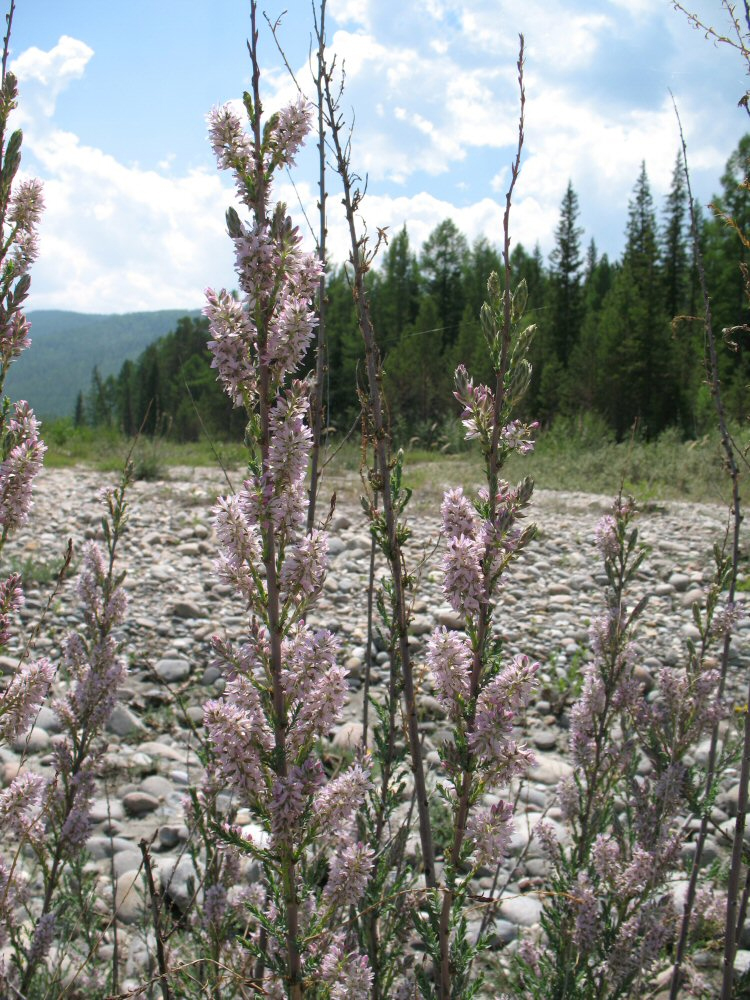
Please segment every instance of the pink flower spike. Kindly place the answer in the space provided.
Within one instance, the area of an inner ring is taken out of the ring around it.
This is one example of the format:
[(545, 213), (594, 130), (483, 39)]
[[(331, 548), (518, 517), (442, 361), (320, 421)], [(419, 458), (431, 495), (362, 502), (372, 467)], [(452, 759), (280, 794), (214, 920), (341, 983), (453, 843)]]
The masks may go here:
[(470, 538), (475, 538), (478, 530), (478, 520), (475, 509), (471, 503), (464, 495), (462, 487), (458, 487), (445, 492), (441, 506), (441, 512), (443, 523), (443, 528), (448, 537), (453, 538), (464, 535)]
[(440, 627), (433, 632), (427, 646), (427, 660), (431, 670), (437, 699), (448, 712), (449, 716), (456, 721), (462, 717), (464, 708), (469, 697), (470, 678), (473, 656), (469, 640), (465, 635)]

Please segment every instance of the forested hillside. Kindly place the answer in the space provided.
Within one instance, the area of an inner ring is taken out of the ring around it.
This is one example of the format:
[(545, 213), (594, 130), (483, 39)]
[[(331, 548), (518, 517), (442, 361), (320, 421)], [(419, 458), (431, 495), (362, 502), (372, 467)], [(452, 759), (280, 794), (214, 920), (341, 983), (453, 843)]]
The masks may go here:
[(71, 413), (80, 389), (88, 385), (93, 367), (104, 377), (118, 372), (125, 359), (137, 357), (146, 346), (167, 333), (185, 312), (180, 310), (167, 310), (113, 315), (81, 313), (51, 310), (33, 310), (28, 314), (34, 350), (24, 352), (9, 370), (4, 389), (12, 399), (25, 398), (42, 418), (57, 417)]
[[(579, 198), (571, 182), (563, 198), (553, 251), (545, 261), (539, 250), (516, 246), (512, 254), (512, 282), (527, 281), (528, 314), (538, 327), (532, 353), (533, 379), (525, 404), (527, 414), (548, 426), (556, 417), (595, 413), (617, 439), (626, 435), (637, 421), (641, 434), (652, 438), (669, 426), (678, 426), (687, 436), (702, 433), (714, 419), (703, 371), (703, 305), (689, 230), (688, 196), (678, 157), (669, 193), (661, 206), (655, 204), (644, 164), (635, 182), (624, 226), (625, 246), (619, 261), (598, 253), (595, 238), (579, 226)], [(461, 360), (480, 381), (491, 375), (478, 317), (491, 270), (502, 271), (498, 248), (483, 239), (471, 245), (449, 218), (438, 225), (417, 255), (411, 247), (407, 228), (392, 234), (378, 265), (368, 275), (372, 316), (382, 350), (394, 432), (401, 441), (416, 436), (425, 444), (436, 444), (452, 408), (452, 372)], [(182, 441), (196, 438), (205, 426), (213, 435), (241, 435), (241, 417), (229, 408), (210, 367), (207, 322), (184, 317), (174, 331), (108, 378), (95, 371), (89, 392), (78, 400), (76, 421), (115, 425), (132, 434), (146, 418), (146, 431), (161, 430)], [(710, 214), (696, 207), (715, 328), (727, 331), (721, 362), (725, 400), (734, 419), (748, 417), (750, 370), (747, 347), (734, 333), (749, 320), (740, 267), (747, 251), (721, 214), (730, 215), (742, 232), (750, 228), (750, 193), (742, 184), (750, 154), (750, 136), (746, 136), (728, 161)], [(361, 379), (362, 348), (345, 265), (328, 274), (326, 315), (329, 361), (325, 390), (329, 423), (341, 430), (357, 416), (357, 385)]]

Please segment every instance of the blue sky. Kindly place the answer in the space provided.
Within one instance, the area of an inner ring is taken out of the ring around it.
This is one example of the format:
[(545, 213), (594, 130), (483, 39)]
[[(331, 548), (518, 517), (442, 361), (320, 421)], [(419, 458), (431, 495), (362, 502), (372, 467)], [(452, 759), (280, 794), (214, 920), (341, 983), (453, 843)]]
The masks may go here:
[[(354, 111), (353, 167), (369, 181), (362, 214), (369, 228), (407, 225), (415, 250), (441, 220), (450, 216), (471, 240), (482, 234), (499, 243), (502, 209), (517, 128), (516, 57), (519, 31), (526, 36), (527, 143), (512, 216), (513, 241), (550, 252), (563, 193), (570, 178), (579, 196), (585, 241), (594, 236), (600, 249), (615, 257), (621, 251), (628, 201), (644, 159), (658, 210), (669, 186), (679, 141), (669, 90), (673, 90), (685, 128), (695, 192), (704, 204), (718, 191), (723, 166), (750, 122), (736, 104), (746, 88), (745, 65), (736, 51), (707, 41), (665, 0), (328, 0), (328, 44), (348, 72), (343, 111)], [(224, 210), (233, 200), (231, 178), (217, 173), (206, 137), (205, 116), (212, 106), (238, 97), (249, 84), (249, 0), (17, 0), (10, 62), (20, 81), (18, 121), (25, 133), (23, 171), (44, 181), (47, 208), (41, 228), (41, 257), (34, 269), (29, 307), (101, 312), (200, 307), (206, 285), (233, 287), (231, 246), (224, 232)], [(302, 88), (313, 94), (308, 61), (313, 11), (309, 0), (264, 0), (259, 6), (273, 21), (286, 9), (278, 34)], [(260, 50), (267, 111), (287, 102), (295, 91), (263, 19)], [(277, 184), (277, 196), (315, 216), (317, 166), (312, 142), (290, 181)], [(343, 261), (347, 240), (335, 190), (329, 198), (329, 229), (333, 256)], [(723, 32), (731, 28), (719, 0), (690, 5)]]

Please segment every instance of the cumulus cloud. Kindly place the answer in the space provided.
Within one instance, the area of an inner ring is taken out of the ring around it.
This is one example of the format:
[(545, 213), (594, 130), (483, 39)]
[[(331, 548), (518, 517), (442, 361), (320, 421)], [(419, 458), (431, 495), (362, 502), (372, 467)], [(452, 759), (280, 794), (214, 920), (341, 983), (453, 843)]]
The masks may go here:
[(31, 308), (53, 307), (64, 301), (66, 308), (87, 312), (116, 312), (201, 306), (204, 285), (231, 283), (231, 248), (225, 233), (224, 212), (234, 195), (222, 185), (219, 175), (199, 169), (177, 177), (122, 164), (100, 150), (82, 145), (73, 134), (56, 130), (31, 147), (45, 177), (46, 208), (41, 225), (40, 259), (35, 266), (31, 300)]
[(50, 118), (54, 113), (58, 96), (74, 80), (80, 79), (84, 74), (87, 65), (95, 52), (83, 41), (63, 35), (52, 49), (46, 52), (36, 47), (27, 49), (11, 62), (9, 67), (17, 77), (24, 90), (22, 113), (33, 119), (35, 112)]
[(231, 186), (214, 172), (196, 169), (180, 174), (169, 158), (156, 171), (124, 164), (99, 149), (82, 143), (74, 133), (53, 126), (57, 97), (72, 82), (81, 78), (94, 51), (81, 41), (64, 35), (51, 50), (27, 49), (10, 66), (18, 76), (23, 99), (15, 122), (24, 125), (24, 172), (42, 178), (46, 206), (40, 228), (40, 258), (34, 269), (30, 308), (61, 307), (87, 312), (131, 311), (200, 306), (204, 284), (232, 282), (231, 248), (225, 234), (224, 213), (233, 196)]
[[(729, 126), (720, 101), (706, 98), (722, 87), (716, 54), (672, 12), (649, 11), (650, 0), (639, 0), (638, 18), (623, 19), (620, 0), (604, 0), (595, 8), (583, 0), (436, 0), (329, 0), (327, 29), (331, 55), (347, 69), (341, 114), (354, 123), (351, 167), (369, 182), (363, 210), (369, 228), (407, 225), (414, 250), (444, 218), (451, 217), (470, 240), (482, 235), (499, 244), (505, 192), (518, 131), (517, 32), (526, 31), (526, 146), (512, 217), (513, 239), (531, 249), (538, 241), (545, 255), (552, 248), (561, 200), (569, 178), (579, 194), (583, 225), (610, 254), (620, 253), (629, 197), (643, 159), (657, 200), (668, 189), (677, 146), (677, 133), (667, 86), (676, 93), (686, 132), (697, 194), (716, 188), (721, 169), (744, 125)], [(25, 170), (44, 180), (47, 209), (42, 223), (41, 253), (32, 284), (32, 305), (100, 311), (200, 305), (204, 284), (233, 286), (231, 245), (224, 232), (224, 211), (234, 199), (231, 177), (219, 175), (196, 154), (192, 170), (162, 146), (148, 159), (153, 169), (123, 163), (97, 144), (96, 122), (90, 118), (60, 128), (55, 105), (65, 86), (86, 86), (85, 71), (94, 54), (87, 43), (64, 35), (49, 52), (28, 48), (11, 64), (21, 80)], [(285, 182), (277, 190), (296, 216), (298, 199), (312, 220), (316, 215), (317, 154), (312, 139), (294, 174), (295, 188)], [(268, 112), (295, 98), (296, 85), (280, 62), (263, 68), (262, 94)], [(348, 257), (347, 235), (333, 178), (329, 178), (329, 229), (332, 254), (339, 263)], [(314, 93), (304, 44), (297, 48), (296, 78), (310, 97)], [(142, 121), (145, 135), (159, 129), (159, 121)], [(237, 91), (242, 88), (246, 65), (238, 62)], [(143, 155), (134, 136), (135, 155)]]
[(329, 15), (339, 23), (353, 23), (367, 29), (371, 26), (373, 0), (329, 0), (327, 7)]

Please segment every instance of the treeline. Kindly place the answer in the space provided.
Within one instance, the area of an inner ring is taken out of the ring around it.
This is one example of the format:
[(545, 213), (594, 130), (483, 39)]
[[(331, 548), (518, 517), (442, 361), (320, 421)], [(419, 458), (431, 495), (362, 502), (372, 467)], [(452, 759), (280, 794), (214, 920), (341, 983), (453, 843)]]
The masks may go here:
[[(570, 183), (563, 199), (552, 252), (546, 262), (538, 247), (531, 253), (517, 244), (511, 258), (513, 285), (525, 280), (528, 291), (527, 318), (538, 326), (532, 351), (533, 379), (525, 404), (528, 416), (548, 425), (558, 416), (598, 415), (619, 440), (636, 424), (645, 437), (653, 437), (669, 426), (678, 426), (687, 435), (698, 435), (713, 424), (712, 402), (704, 379), (703, 302), (690, 233), (688, 194), (678, 156), (669, 193), (657, 211), (644, 164), (638, 176), (629, 205), (623, 254), (617, 262), (598, 252), (594, 238), (584, 242), (577, 193)], [(372, 316), (384, 356), (385, 377), (394, 431), (402, 441), (417, 436), (426, 444), (434, 443), (448, 419), (455, 419), (451, 384), (456, 364), (464, 362), (477, 381), (491, 378), (479, 317), (490, 271), (503, 272), (498, 249), (483, 237), (470, 245), (450, 218), (437, 226), (417, 255), (411, 248), (407, 228), (391, 235), (380, 264), (368, 274)], [(179, 440), (195, 439), (204, 429), (217, 436), (241, 436), (242, 414), (228, 406), (210, 367), (207, 321), (185, 319), (168, 335), (105, 381), (94, 371), (89, 393), (78, 398), (75, 422), (116, 426), (126, 433), (162, 431)], [(726, 405), (733, 419), (748, 417), (750, 366), (745, 330), (749, 317), (742, 272), (748, 252), (727, 219), (750, 232), (750, 193), (744, 185), (750, 154), (750, 135), (743, 138), (727, 164), (710, 217), (695, 206), (715, 329), (726, 333), (720, 368)], [(328, 274), (325, 322), (330, 354), (325, 388), (328, 422), (340, 430), (356, 419), (363, 355), (346, 265)]]

